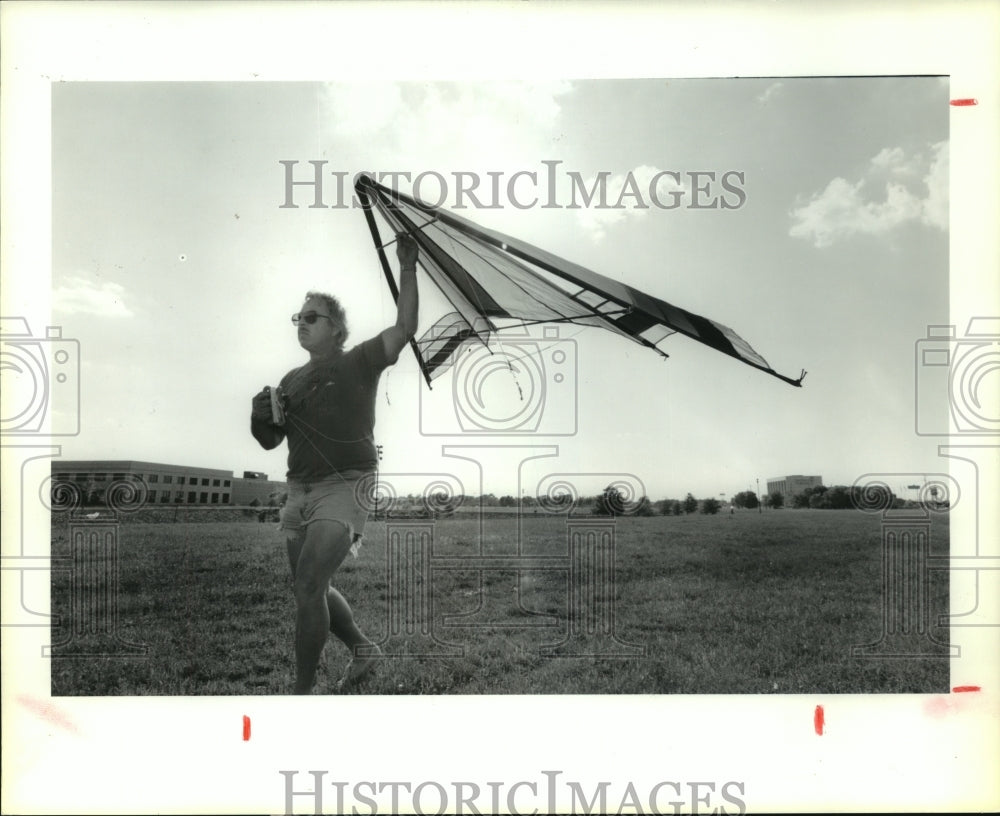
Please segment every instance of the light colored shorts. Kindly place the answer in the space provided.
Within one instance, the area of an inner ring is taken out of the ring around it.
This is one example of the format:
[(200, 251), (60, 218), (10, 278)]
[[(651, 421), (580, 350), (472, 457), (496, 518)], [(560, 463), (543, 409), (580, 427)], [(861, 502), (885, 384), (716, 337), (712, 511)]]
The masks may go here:
[(288, 480), (288, 495), (286, 503), (281, 512), (281, 527), (290, 536), (304, 531), (311, 522), (323, 520), (340, 522), (348, 528), (352, 543), (351, 552), (357, 558), (369, 512), (363, 497), (357, 492), (365, 487), (361, 481), (372, 477), (367, 472), (351, 471), (316, 481), (305, 482)]

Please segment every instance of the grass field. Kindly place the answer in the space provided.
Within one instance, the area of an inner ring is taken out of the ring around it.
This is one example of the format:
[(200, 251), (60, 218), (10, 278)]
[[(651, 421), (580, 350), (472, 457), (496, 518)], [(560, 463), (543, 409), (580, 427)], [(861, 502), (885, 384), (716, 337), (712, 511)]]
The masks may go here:
[[(474, 552), (480, 533), (475, 519), (441, 519), (434, 528), (434, 555), (453, 568), (433, 570), (430, 587), (416, 586), (432, 603), (427, 615), (431, 633), (400, 630), (389, 616), (390, 605), (385, 523), (369, 522), (361, 557), (347, 561), (335, 581), (353, 605), (360, 624), (391, 655), (355, 694), (730, 693), (929, 693), (949, 690), (949, 660), (931, 657), (885, 659), (852, 657), (852, 647), (878, 641), (883, 629), (881, 519), (852, 511), (786, 510), (736, 515), (624, 518), (615, 521), (616, 567), (612, 594), (595, 601), (605, 613), (613, 605), (615, 639), (643, 648), (640, 656), (618, 656), (606, 630), (582, 631), (575, 642), (589, 657), (544, 656), (544, 647), (565, 639), (573, 613), (587, 602), (569, 603), (567, 570), (463, 569), (461, 558)], [(124, 524), (120, 528), (116, 634), (122, 640), (146, 646), (144, 656), (64, 657), (91, 647), (105, 652), (110, 637), (80, 618), (106, 619), (85, 576), (54, 570), (51, 608), (60, 618), (52, 643), (76, 633), (52, 660), (52, 695), (235, 695), (288, 693), (292, 686), (294, 607), (282, 535), (272, 523), (234, 522)], [(524, 518), (524, 553), (560, 558), (567, 552), (566, 519), (539, 515)], [(929, 572), (927, 618), (936, 641), (948, 642), (948, 634), (935, 623), (949, 609), (947, 572)], [(483, 552), (496, 555), (514, 552), (515, 520), (484, 520)], [(332, 637), (325, 651), (316, 692), (333, 692), (349, 655)], [(931, 531), (931, 553), (948, 554), (948, 517), (935, 517)], [(53, 557), (70, 554), (66, 520), (53, 524)], [(454, 656), (422, 656), (435, 649)], [(913, 638), (918, 654), (925, 640)], [(456, 620), (476, 625), (451, 627)]]

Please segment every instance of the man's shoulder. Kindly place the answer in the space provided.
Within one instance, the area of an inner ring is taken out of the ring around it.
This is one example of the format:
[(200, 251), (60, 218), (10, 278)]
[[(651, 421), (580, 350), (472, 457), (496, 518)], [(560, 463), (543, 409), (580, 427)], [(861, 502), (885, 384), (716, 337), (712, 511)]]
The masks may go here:
[(382, 332), (372, 336), (352, 347), (345, 355), (354, 360), (367, 362), (369, 365), (385, 367), (386, 361), (386, 355)]
[(281, 379), (280, 384), (284, 384), (286, 383), (297, 374), (302, 371), (305, 365), (291, 368)]

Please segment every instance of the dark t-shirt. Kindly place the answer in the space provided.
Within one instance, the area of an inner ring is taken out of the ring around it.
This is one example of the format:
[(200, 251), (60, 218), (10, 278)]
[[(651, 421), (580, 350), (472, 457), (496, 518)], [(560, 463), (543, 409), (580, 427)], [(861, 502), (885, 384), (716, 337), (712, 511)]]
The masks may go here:
[(382, 371), (393, 362), (387, 359), (381, 336), (376, 336), (354, 347), (331, 362), (292, 370), (282, 378), (280, 385), (286, 397), (284, 430), (289, 446), (287, 479), (310, 481), (350, 470), (372, 471), (378, 465), (373, 435), (377, 386)]

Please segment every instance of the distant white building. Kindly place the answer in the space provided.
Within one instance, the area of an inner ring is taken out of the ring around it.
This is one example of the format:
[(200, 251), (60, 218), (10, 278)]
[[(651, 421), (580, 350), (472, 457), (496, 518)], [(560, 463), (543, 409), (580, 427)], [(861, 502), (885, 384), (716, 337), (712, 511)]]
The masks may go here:
[(767, 494), (781, 493), (786, 504), (795, 496), (810, 488), (823, 485), (822, 476), (787, 475), (789, 476), (776, 477), (767, 479)]
[(248, 506), (255, 498), (265, 506), (271, 496), (286, 491), (286, 484), (268, 479), (265, 473), (244, 471), (243, 478), (235, 477), (233, 471), (131, 460), (70, 460), (54, 459), (51, 466), (53, 481), (76, 483), (86, 500), (91, 495), (100, 495), (114, 481), (133, 479), (144, 482), (147, 489), (145, 500), (147, 504)]

